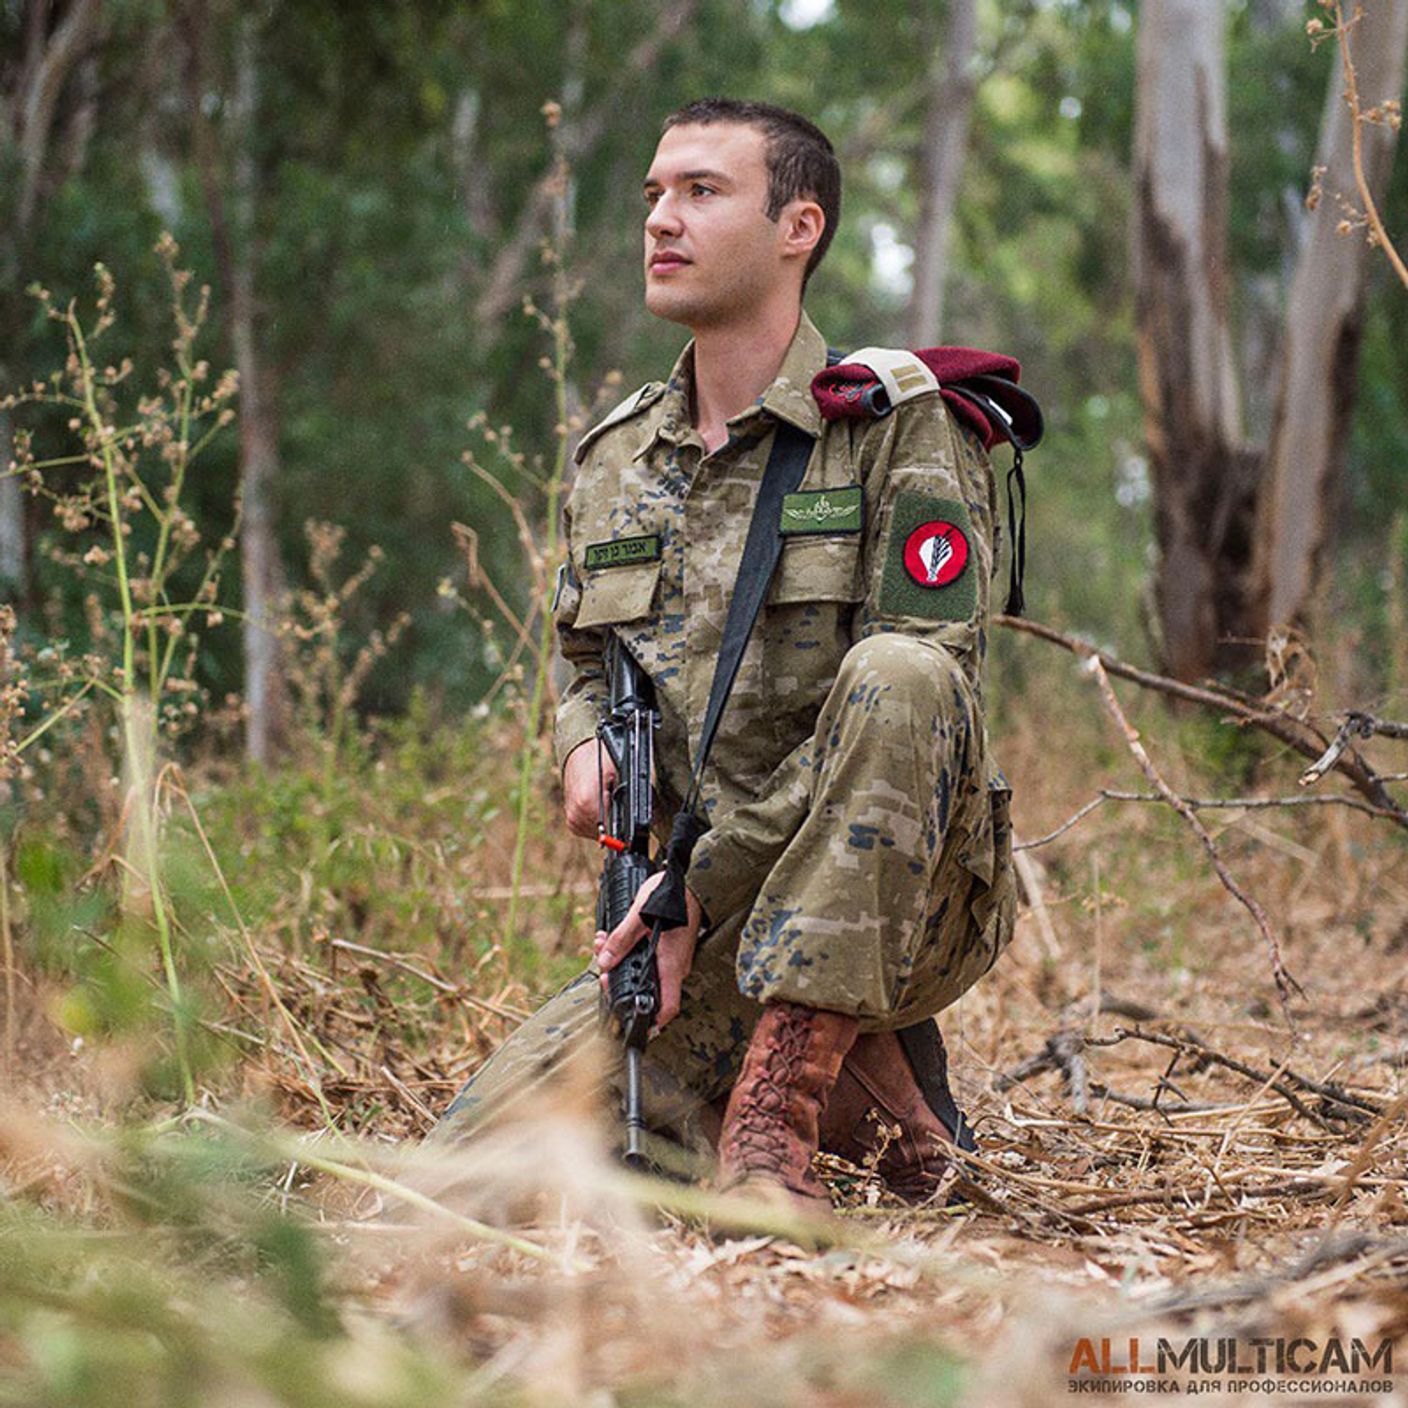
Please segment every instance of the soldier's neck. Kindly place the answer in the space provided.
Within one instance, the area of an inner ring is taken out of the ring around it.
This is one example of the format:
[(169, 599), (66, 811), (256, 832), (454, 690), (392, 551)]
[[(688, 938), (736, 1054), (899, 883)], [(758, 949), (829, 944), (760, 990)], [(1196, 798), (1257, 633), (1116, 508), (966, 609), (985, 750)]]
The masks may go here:
[(763, 310), (745, 324), (729, 324), (695, 330), (693, 423), (710, 454), (728, 440), (727, 420), (752, 406), (776, 377), (800, 322), (800, 305), (790, 300), (773, 310)]

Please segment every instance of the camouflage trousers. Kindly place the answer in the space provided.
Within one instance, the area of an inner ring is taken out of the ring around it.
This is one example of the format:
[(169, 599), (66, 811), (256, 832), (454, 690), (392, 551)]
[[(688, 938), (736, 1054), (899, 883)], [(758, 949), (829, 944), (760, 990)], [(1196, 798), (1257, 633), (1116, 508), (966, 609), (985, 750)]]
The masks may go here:
[[(987, 971), (1011, 936), (1015, 904), (1007, 784), (986, 757), (985, 729), (966, 674), (947, 649), (913, 637), (885, 632), (867, 638), (849, 649), (817, 720), (808, 766), (811, 804), (759, 880), (746, 908), (718, 920), (700, 942), (676, 1018), (647, 1046), (644, 1087), (647, 1119), (651, 1126), (696, 1144), (700, 1109), (731, 1088), (764, 1001), (785, 1000), (857, 1015), (863, 1030), (898, 1029), (939, 1013)], [(436, 1134), (452, 1138), (518, 1105), (554, 1073), (595, 1050), (605, 1071), (619, 1069), (614, 1043), (600, 1032), (600, 980), (590, 968), (548, 1001), (479, 1068), (451, 1105)]]

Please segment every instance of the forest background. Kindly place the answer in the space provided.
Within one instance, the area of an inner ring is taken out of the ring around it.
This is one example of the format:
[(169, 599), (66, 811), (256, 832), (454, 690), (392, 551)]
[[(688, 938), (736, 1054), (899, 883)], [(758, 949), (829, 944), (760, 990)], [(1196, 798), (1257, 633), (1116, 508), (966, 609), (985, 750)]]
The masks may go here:
[[(1352, 33), (1362, 94), (1358, 123), (1346, 103), (1336, 7), (1305, 0), (668, 0), (661, 4), (228, 4), (218, 0), (0, 0), (0, 395), (0, 442), (16, 469), (0, 480), (0, 590), (5, 594), (5, 796), (0, 806), (7, 1068), (24, 1101), (144, 1138), (140, 1175), (102, 1178), (49, 1130), (9, 1148), (46, 1230), (144, 1220), (112, 1188), (178, 1177), (227, 1251), (228, 1183), (286, 1170), (285, 1187), (369, 1186), (364, 1155), (331, 1162), (221, 1134), (230, 1165), (194, 1170), (161, 1143), (193, 1111), (256, 1095), (297, 1128), (392, 1138), (426, 1130), (459, 1080), (585, 951), (593, 858), (562, 836), (543, 736), (554, 692), (544, 625), (571, 444), (625, 393), (671, 366), (684, 338), (641, 304), (639, 185), (667, 111), (701, 94), (761, 97), (807, 113), (833, 138), (847, 180), (842, 224), (807, 302), (833, 346), (967, 344), (1014, 354), (1047, 413), (1047, 440), (1029, 459), (1028, 615), (1176, 682), (1220, 681), (1211, 702), (1282, 720), (1280, 735), (1130, 698), (1181, 792), (1279, 792), (1295, 774), (1285, 734), (1326, 743), (1351, 707), (1383, 720), (1408, 714), (1403, 596), (1408, 576), (1408, 295), (1372, 219), (1403, 232), (1408, 170), (1393, 157), (1408, 35), (1408, 2), (1368, 0)], [(1336, 762), (1375, 817), (1218, 833), (1223, 856), (1268, 901), (1272, 963), (1172, 812), (1071, 834), (1024, 874), (1034, 1013), (1080, 999), (1087, 917), (1122, 911), (1106, 960), (1131, 988), (1212, 990), (1226, 958), (1257, 1020), (1292, 1011), (1278, 948), (1299, 978), (1349, 933), (1372, 965), (1397, 942), (1408, 898), (1387, 882), (1408, 819), (1351, 747)], [(1131, 763), (1064, 653), (1002, 629), (994, 634), (992, 727), (1017, 785), (1019, 833), (1047, 832)], [(24, 1390), (90, 1402), (114, 1363), (149, 1352), (91, 1337), (53, 1351), (55, 1286), (82, 1266), (20, 1238), (0, 1332)], [(342, 1310), (313, 1250), (268, 1234), (266, 1188), (241, 1212), (259, 1271), (315, 1339)], [(997, 1069), (1021, 1052), (1018, 1033), (974, 1015), (974, 1040)], [(173, 1313), (175, 1265), (145, 1264), (149, 1317)], [(183, 1373), (231, 1372), (218, 1336), (187, 1343)], [(1313, 860), (1355, 880), (1310, 921)], [(1398, 983), (1377, 1043), (1408, 1028)], [(947, 1347), (933, 1393), (949, 1402)]]
[[(1162, 649), (1149, 552), (1155, 499), (1136, 373), (1136, 14), (1128, 5), (1097, 3), (834, 5), (683, 2), (660, 7), (98, 5), (5, 7), (6, 216), (0, 254), (4, 382), (22, 388), (54, 364), (55, 332), (26, 288), (37, 281), (64, 300), (87, 290), (97, 260), (118, 272), (123, 351), (150, 368), (168, 342), (167, 295), (155, 243), (168, 230), (215, 307), (201, 355), (242, 375), (241, 425), (209, 446), (190, 507), (209, 538), (228, 530), (242, 475), (262, 572), (226, 571), (220, 599), (233, 606), (307, 581), (309, 519), (342, 525), (352, 560), (377, 544), (385, 558), (349, 612), (353, 635), (412, 619), (367, 682), (362, 701), (374, 713), (403, 712), (417, 685), (447, 714), (466, 711), (499, 675), (499, 650), (436, 588), (464, 576), (451, 522), (481, 528), (480, 560), (522, 618), (528, 598), (503, 504), (462, 462), (472, 416), (513, 425), (522, 446), (542, 447), (559, 417), (539, 364), (545, 342), (523, 299), (552, 300), (538, 242), (557, 235), (575, 288), (568, 406), (574, 431), (674, 360), (682, 335), (644, 313), (639, 284), (639, 186), (663, 113), (699, 92), (761, 93), (810, 113), (834, 136), (847, 178), (845, 217), (808, 309), (835, 346), (951, 340), (1011, 352), (1049, 411), (1050, 439), (1033, 469), (1033, 611), (1155, 660)], [(1251, 0), (1200, 8), (1219, 24), (1187, 26), (1168, 66), (1210, 61), (1209, 84), (1226, 88), (1211, 218), (1225, 220), (1225, 246), (1206, 249), (1243, 405), (1233, 436), (1254, 445), (1271, 437), (1290, 287), (1315, 214), (1304, 206), (1339, 53), (1305, 36), (1317, 4)], [(1353, 412), (1326, 499), (1334, 557), (1315, 593), (1293, 604), (1351, 618), (1381, 645), (1388, 620), (1388, 564), (1403, 542), (1394, 469), (1405, 447), (1402, 299), (1385, 296), (1394, 274), (1378, 259), (1355, 282), (1361, 314), (1341, 361)], [(70, 575), (45, 556), (50, 508), (7, 480), (0, 568), (31, 636), (83, 632)], [(243, 685), (240, 632), (204, 632), (198, 677), (218, 697)], [(1159, 116), (1168, 148), (1195, 150), (1206, 134), (1194, 102)], [(1387, 212), (1404, 208), (1402, 163), (1380, 195)], [(570, 188), (551, 189), (557, 156), (571, 162)]]

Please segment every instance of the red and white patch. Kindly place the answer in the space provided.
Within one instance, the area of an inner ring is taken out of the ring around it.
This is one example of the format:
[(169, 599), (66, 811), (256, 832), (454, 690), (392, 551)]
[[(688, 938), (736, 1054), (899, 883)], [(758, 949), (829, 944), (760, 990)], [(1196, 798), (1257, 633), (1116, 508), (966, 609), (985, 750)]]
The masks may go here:
[(941, 520), (933, 520), (916, 527), (906, 540), (903, 557), (905, 569), (912, 580), (923, 587), (944, 587), (959, 577), (967, 564), (969, 553), (969, 542), (962, 530), (954, 524)]

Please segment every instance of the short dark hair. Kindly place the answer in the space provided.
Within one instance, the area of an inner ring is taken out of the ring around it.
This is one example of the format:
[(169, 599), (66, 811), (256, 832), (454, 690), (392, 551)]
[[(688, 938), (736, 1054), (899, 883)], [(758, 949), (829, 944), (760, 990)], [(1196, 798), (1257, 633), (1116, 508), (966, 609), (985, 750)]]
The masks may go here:
[(769, 184), (765, 214), (775, 222), (786, 204), (797, 198), (814, 198), (824, 212), (824, 230), (804, 269), (803, 288), (829, 247), (839, 221), (841, 206), (841, 171), (832, 144), (816, 125), (795, 112), (769, 103), (708, 96), (686, 104), (663, 120), (662, 132), (677, 126), (734, 123), (754, 127), (764, 133)]

